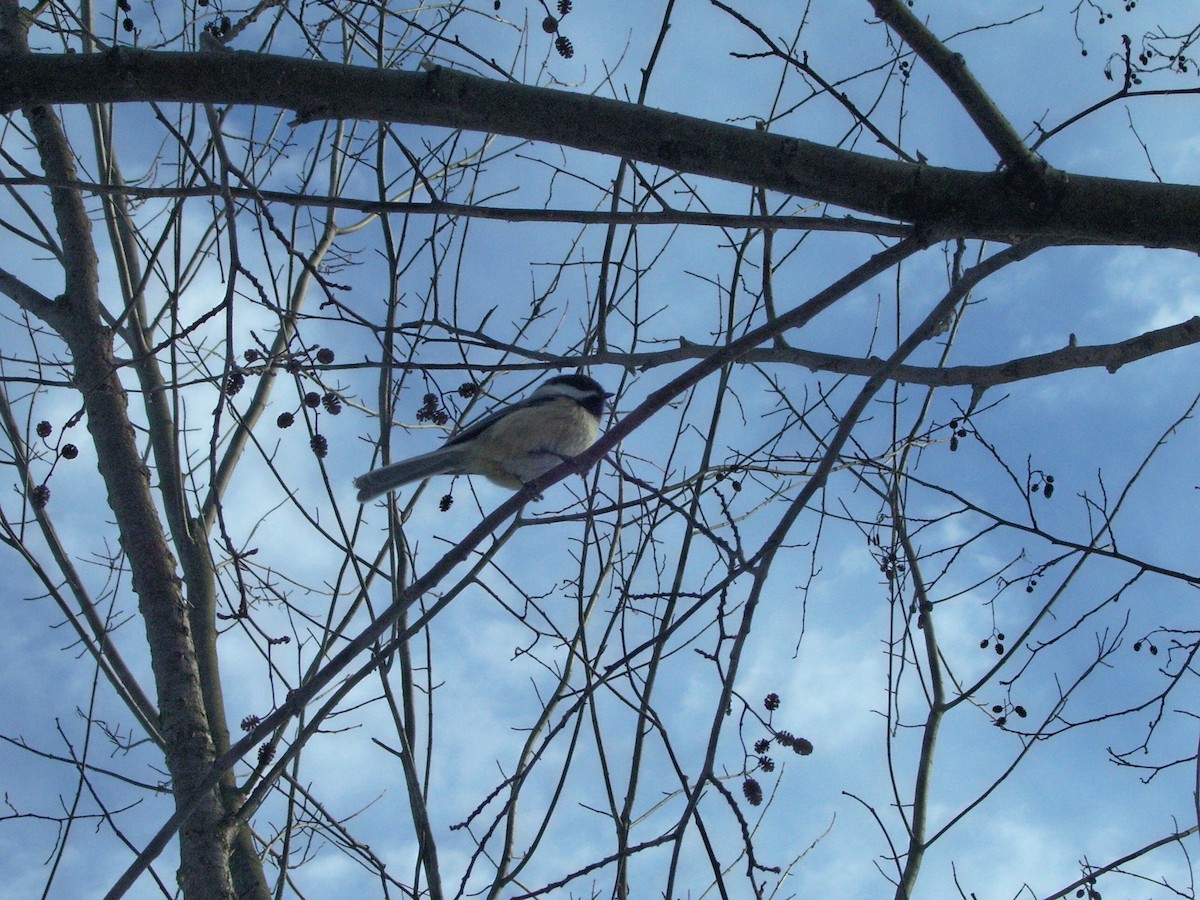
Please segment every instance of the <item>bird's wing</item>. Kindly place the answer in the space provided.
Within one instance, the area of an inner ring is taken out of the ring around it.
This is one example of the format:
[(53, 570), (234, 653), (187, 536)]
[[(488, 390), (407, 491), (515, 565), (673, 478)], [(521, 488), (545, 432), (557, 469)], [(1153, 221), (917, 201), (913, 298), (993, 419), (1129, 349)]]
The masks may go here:
[(443, 446), (448, 447), (463, 443), (474, 439), (491, 427), (502, 418), (518, 410), (542, 405), (546, 403), (560, 398), (556, 396), (528, 397), (516, 403), (494, 410), (448, 438)]

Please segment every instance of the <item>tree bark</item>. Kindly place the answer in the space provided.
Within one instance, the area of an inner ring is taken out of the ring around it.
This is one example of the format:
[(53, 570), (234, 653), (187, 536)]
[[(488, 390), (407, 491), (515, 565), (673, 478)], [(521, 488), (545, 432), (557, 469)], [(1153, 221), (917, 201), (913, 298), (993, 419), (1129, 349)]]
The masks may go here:
[(738, 183), (749, 184), (915, 225), (929, 241), (961, 236), (1009, 242), (1028, 237), (1050, 238), (1055, 244), (1092, 243), (1170, 247), (1200, 252), (1200, 187), (1068, 174), (1050, 167), (1027, 166), (998, 172), (973, 172), (879, 158), (767, 132), (732, 126), (599, 97), (492, 80), (444, 68), (418, 72), (383, 70), (250, 52), (180, 53), (122, 48), (101, 54), (38, 54), (0, 59), (0, 111), (31, 103), (168, 102), (264, 105), (296, 111), (298, 123), (328, 118), (402, 122), (504, 134), (628, 158)]
[[(63, 257), (65, 289), (43, 316), (65, 341), (72, 356), (74, 381), (83, 399), (87, 428), (96, 448), (97, 460), (145, 624), (157, 694), (159, 722), (175, 799), (190, 797), (211, 767), (216, 755), (205, 710), (188, 612), (176, 565), (151, 494), (149, 473), (142, 461), (113, 350), (113, 334), (102, 322), (98, 267), (91, 226), (80, 192), (68, 186), (77, 178), (72, 152), (59, 118), (49, 106), (35, 104), (22, 107), (47, 177), (52, 180), (51, 201)], [(231, 833), (217, 787), (209, 788), (180, 832), (180, 884), (188, 900), (234, 897), (229, 868)], [(27, 26), (14, 0), (0, 0), (0, 46), (10, 60), (26, 57)]]

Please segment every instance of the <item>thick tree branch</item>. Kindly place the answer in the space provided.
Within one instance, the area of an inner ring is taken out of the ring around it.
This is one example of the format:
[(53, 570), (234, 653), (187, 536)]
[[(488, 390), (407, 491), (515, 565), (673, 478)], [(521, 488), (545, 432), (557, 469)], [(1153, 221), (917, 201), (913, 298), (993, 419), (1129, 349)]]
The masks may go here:
[(0, 268), (0, 293), (10, 298), (20, 307), (53, 327), (60, 320), (57, 309), (53, 301), (8, 271)]
[(789, 137), (727, 125), (602, 98), (491, 80), (439, 67), (426, 73), (382, 70), (255, 53), (192, 54), (122, 49), (102, 54), (38, 54), (0, 57), (0, 110), (32, 103), (59, 104), (165, 101), (261, 105), (297, 110), (300, 123), (333, 117), (402, 122), (497, 133), (625, 157), (724, 180), (748, 184), (918, 225), (930, 240), (962, 235), (1006, 242), (1034, 236), (1056, 243), (1130, 244), (1200, 250), (1200, 188), (1073, 175), (1048, 168), (1036, 178), (958, 170), (886, 160)]
[(1027, 147), (1016, 131), (969, 70), (962, 55), (952, 51), (924, 25), (902, 0), (868, 0), (877, 16), (900, 35), (931, 68), (952, 93), (997, 153), (1005, 166), (1028, 170), (1024, 174), (1033, 174), (1044, 165), (1038, 156)]

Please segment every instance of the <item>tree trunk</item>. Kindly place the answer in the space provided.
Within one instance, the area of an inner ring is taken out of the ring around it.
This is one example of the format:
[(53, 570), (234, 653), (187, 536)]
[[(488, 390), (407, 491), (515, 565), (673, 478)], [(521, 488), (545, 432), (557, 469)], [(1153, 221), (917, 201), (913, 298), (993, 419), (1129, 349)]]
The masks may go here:
[[(72, 356), (75, 383), (82, 396), (89, 434), (94, 442), (99, 466), (145, 624), (158, 700), (160, 726), (175, 799), (188, 799), (210, 768), (216, 756), (204, 704), (191, 626), (176, 563), (153, 501), (148, 470), (142, 462), (113, 351), (113, 333), (102, 322), (97, 259), (90, 222), (80, 192), (65, 186), (77, 179), (72, 153), (59, 118), (48, 105), (23, 106), (46, 176), (54, 183), (51, 199), (63, 256), (65, 290), (43, 317), (64, 339)], [(228, 861), (232, 831), (217, 788), (209, 790), (180, 832), (180, 884), (188, 900), (234, 897)], [(16, 2), (0, 0), (0, 48), (11, 54), (28, 53), (26, 25)]]

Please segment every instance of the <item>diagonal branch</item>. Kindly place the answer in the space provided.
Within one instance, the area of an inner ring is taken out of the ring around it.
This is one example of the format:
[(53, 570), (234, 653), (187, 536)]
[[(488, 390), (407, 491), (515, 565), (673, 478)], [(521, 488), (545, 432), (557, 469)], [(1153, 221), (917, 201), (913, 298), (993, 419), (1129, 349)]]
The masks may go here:
[(1027, 147), (1011, 124), (969, 70), (962, 55), (951, 50), (922, 23), (902, 0), (869, 0), (879, 19), (898, 33), (943, 82), (998, 154), (1007, 168), (1026, 170), (1030, 174), (1040, 172), (1045, 164)]
[(53, 327), (60, 321), (60, 313), (53, 301), (31, 286), (6, 270), (0, 268), (0, 293), (8, 297), (22, 309), (30, 313)]
[(372, 649), (414, 603), (434, 589), (485, 540), (535, 496), (573, 472), (589, 469), (631, 432), (706, 377), (754, 347), (787, 329), (800, 327), (841, 298), (924, 248), (920, 241), (910, 238), (883, 250), (794, 309), (753, 330), (723, 348), (723, 352), (703, 360), (655, 392), (601, 436), (589, 450), (534, 479), (490, 513), (422, 575), (397, 594), (396, 600), (298, 687), (289, 692), (287, 700), (215, 761), (208, 773), (187, 798), (179, 800), (176, 809), (105, 896), (113, 900), (124, 895), (141, 874), (165, 848), (170, 839), (219, 782), (224, 772), (290, 719), (298, 715), (355, 660)]

